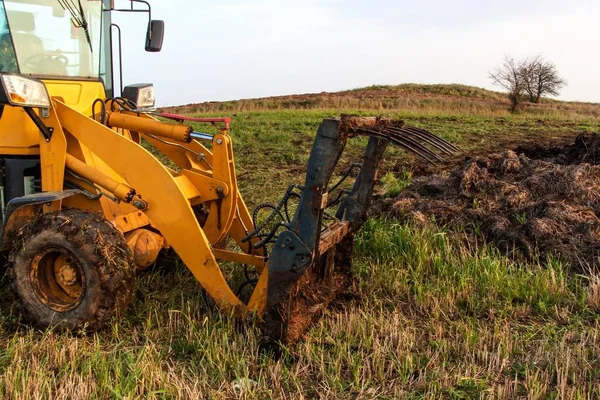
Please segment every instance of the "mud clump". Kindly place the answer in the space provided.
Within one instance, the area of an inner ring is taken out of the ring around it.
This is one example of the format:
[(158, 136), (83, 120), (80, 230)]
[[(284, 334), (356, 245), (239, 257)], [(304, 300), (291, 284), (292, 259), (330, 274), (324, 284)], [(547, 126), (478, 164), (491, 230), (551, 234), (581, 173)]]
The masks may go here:
[(551, 255), (568, 263), (575, 269), (581, 271), (600, 265), (600, 161), (600, 137), (595, 134), (578, 136), (574, 144), (560, 148), (518, 148), (514, 151), (506, 151), (473, 158), (451, 171), (448, 177), (434, 175), (418, 178), (401, 193), (399, 197), (387, 202), (385, 209), (398, 219), (411, 221), (420, 225), (434, 224), (457, 233), (471, 241), (491, 243), (505, 252), (529, 259), (540, 257), (542, 261)]
[(526, 146), (518, 147), (515, 151), (532, 159), (541, 159), (561, 165), (587, 163), (595, 165), (600, 165), (600, 135), (595, 134), (587, 135), (583, 134), (578, 136), (573, 144), (568, 146), (560, 147)]

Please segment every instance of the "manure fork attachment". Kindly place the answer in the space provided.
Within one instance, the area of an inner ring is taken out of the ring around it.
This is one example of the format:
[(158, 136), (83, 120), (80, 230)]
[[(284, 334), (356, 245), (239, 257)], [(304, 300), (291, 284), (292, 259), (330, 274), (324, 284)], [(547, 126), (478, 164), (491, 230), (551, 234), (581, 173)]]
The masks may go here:
[[(254, 247), (260, 247), (273, 240), (280, 227), (286, 228), (278, 234), (269, 256), (266, 304), (263, 316), (263, 347), (278, 352), (281, 344), (290, 344), (297, 341), (315, 317), (338, 295), (351, 284), (351, 269), (355, 234), (366, 220), (376, 177), (378, 165), (389, 143), (394, 144), (432, 163), (441, 159), (435, 151), (449, 155), (458, 148), (425, 130), (407, 126), (401, 121), (378, 118), (363, 118), (343, 115), (341, 119), (327, 119), (320, 125), (310, 154), (304, 187), (292, 185), (264, 223), (243, 239), (262, 238)], [(336, 184), (329, 186), (335, 168), (344, 150), (347, 139), (359, 135), (370, 136), (361, 165), (354, 163)], [(356, 166), (361, 168), (350, 191), (341, 190), (337, 195), (330, 197)], [(273, 221), (276, 215), (285, 215), (287, 220), (278, 221), (269, 232), (261, 235), (263, 226)], [(290, 219), (287, 203), (291, 197), (299, 200), (294, 216)], [(339, 204), (335, 217), (329, 215), (325, 209)], [(323, 220), (332, 220), (323, 230)]]

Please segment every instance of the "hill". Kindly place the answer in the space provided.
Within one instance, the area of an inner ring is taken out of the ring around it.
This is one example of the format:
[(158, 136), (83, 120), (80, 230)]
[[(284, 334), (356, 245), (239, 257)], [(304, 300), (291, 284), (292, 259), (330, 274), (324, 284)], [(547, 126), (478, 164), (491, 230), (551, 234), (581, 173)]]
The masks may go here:
[[(385, 111), (390, 110), (406, 110), (438, 112), (471, 112), (479, 114), (496, 114), (508, 111), (509, 103), (505, 94), (476, 87), (458, 84), (436, 84), (430, 85), (410, 83), (406, 84), (382, 86), (378, 85), (337, 92), (327, 92), (289, 95), (227, 101), (215, 101), (167, 107), (162, 109), (171, 112), (189, 114), (223, 112), (233, 112), (294, 109), (340, 109), (351, 110), (365, 109)], [(544, 98), (541, 104), (524, 103), (524, 111), (541, 115), (570, 114), (578, 114), (584, 116), (600, 116), (600, 103), (566, 102)]]

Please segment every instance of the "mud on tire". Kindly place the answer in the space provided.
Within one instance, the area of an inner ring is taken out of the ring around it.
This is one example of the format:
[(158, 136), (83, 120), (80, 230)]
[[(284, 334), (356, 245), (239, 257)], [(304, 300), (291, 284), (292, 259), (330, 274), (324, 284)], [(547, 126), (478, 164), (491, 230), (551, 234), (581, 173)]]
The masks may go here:
[(30, 323), (43, 328), (52, 326), (68, 330), (83, 329), (95, 331), (128, 305), (134, 290), (134, 268), (132, 256), (122, 234), (100, 215), (77, 209), (70, 209), (45, 214), (21, 229), (13, 245), (11, 254), (13, 283), (25, 315)]

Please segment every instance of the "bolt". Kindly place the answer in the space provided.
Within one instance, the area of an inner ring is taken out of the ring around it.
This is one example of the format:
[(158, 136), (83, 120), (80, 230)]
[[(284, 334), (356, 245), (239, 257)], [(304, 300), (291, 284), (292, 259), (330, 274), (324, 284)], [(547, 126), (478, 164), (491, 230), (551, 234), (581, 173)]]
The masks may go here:
[(145, 210), (146, 208), (146, 203), (142, 201), (138, 200), (134, 200), (132, 203), (134, 207), (135, 207), (140, 210)]
[(217, 144), (220, 145), (224, 142), (223, 141), (221, 138), (218, 138), (216, 141)]
[(291, 243), (291, 238), (287, 237), (286, 239), (285, 237), (285, 242), (287, 243)]
[(224, 187), (218, 186), (216, 189), (216, 190), (218, 193), (222, 193), (224, 189), (222, 188)]

